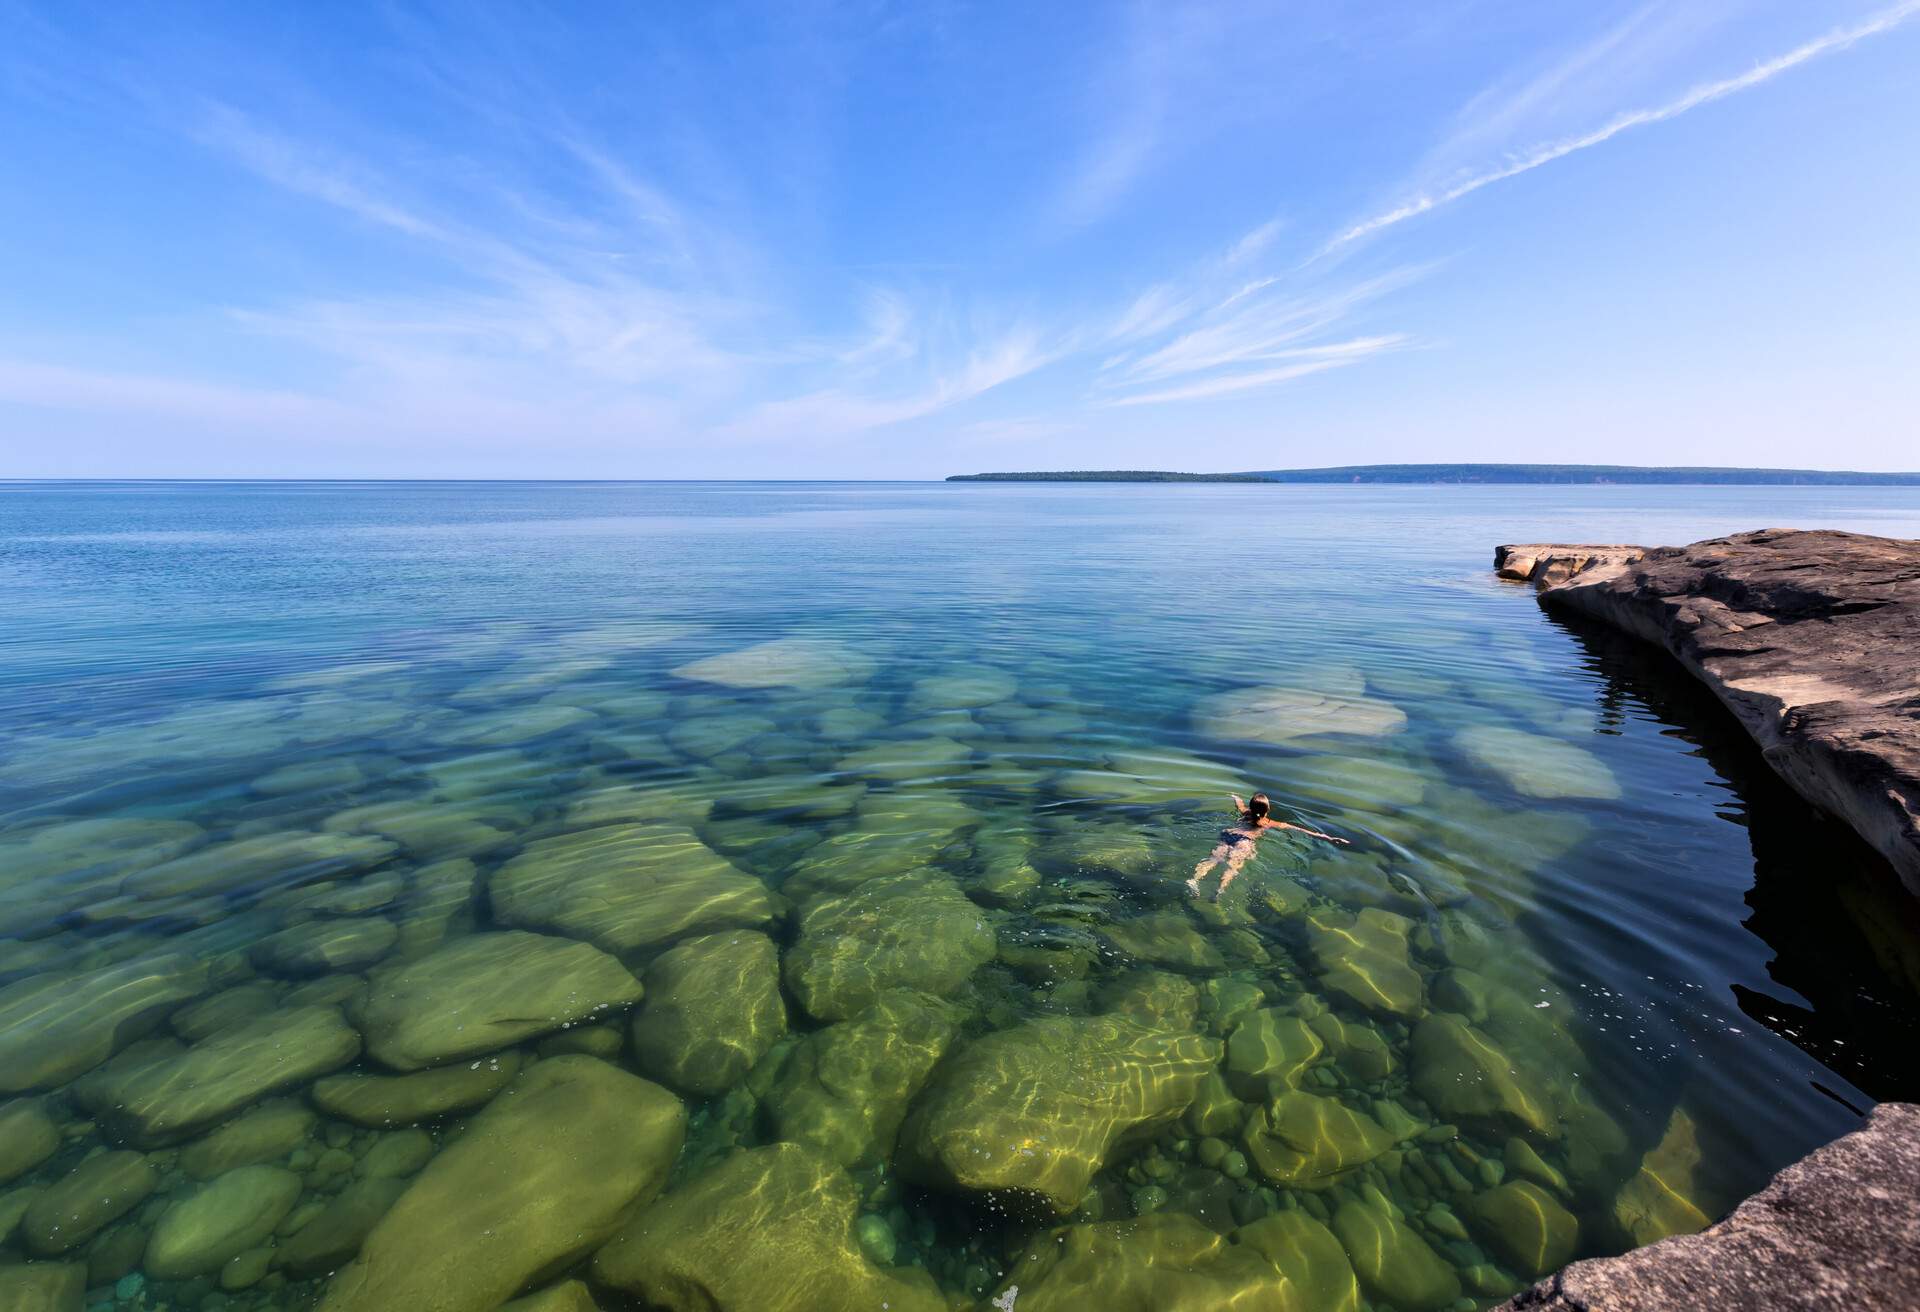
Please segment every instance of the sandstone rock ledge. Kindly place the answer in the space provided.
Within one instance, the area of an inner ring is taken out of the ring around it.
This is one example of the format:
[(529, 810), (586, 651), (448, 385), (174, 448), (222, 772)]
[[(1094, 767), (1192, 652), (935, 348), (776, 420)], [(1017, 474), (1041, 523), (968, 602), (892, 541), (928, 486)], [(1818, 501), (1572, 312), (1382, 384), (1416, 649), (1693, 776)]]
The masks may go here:
[(1714, 691), (1757, 741), (1770, 765), (1809, 801), (1844, 820), (1888, 859), (1911, 891), (1920, 895), (1920, 542), (1840, 532), (1768, 529), (1676, 547), (1520, 544), (1497, 547), (1494, 566), (1501, 577), (1535, 583), (1544, 604), (1575, 610), (1662, 646)]
[(1671, 1238), (1617, 1257), (1578, 1261), (1503, 1305), (1501, 1312), (1648, 1312), (1689, 1309), (1845, 1312), (1920, 1308), (1920, 1115), (1920, 1105), (1883, 1103), (1862, 1127), (1787, 1168), (1725, 1220), (1698, 1235)]

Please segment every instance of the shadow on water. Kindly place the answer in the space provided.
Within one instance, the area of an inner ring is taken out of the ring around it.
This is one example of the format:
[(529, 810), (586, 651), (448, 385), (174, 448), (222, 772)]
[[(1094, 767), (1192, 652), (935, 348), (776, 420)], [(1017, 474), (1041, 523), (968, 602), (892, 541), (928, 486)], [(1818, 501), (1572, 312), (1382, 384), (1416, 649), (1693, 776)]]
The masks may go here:
[(1690, 745), (1731, 790), (1717, 815), (1747, 830), (1753, 856), (1753, 880), (1744, 895), (1744, 927), (1771, 950), (1766, 983), (1731, 980), (1728, 985), (1741, 1011), (1791, 1043), (1841, 1080), (1807, 1076), (1815, 1090), (1861, 1116), (1871, 1102), (1920, 1098), (1920, 903), (1908, 894), (1887, 862), (1848, 827), (1804, 801), (1767, 764), (1756, 746), (1719, 700), (1665, 653), (1597, 622), (1555, 613), (1549, 619), (1579, 642), (1587, 670), (1603, 679), (1599, 697), (1603, 731), (1617, 730), (1639, 706), (1665, 726), (1663, 732)]

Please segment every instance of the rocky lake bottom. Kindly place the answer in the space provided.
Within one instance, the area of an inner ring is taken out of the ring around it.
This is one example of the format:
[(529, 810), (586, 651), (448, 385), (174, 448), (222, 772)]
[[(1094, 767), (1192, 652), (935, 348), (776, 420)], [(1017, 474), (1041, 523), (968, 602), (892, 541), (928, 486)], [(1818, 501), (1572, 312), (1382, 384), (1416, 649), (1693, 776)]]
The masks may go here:
[[(1357, 489), (823, 485), (39, 485), (0, 499), (0, 578), (14, 611), (0, 654), (0, 1294), (46, 1310), (761, 1309), (1462, 1309), (1491, 1306), (1566, 1262), (1701, 1229), (1796, 1156), (1852, 1128), (1877, 1099), (1914, 1096), (1920, 919), (1869, 851), (1787, 793), (1699, 691), (1632, 644), (1565, 626), (1485, 568), (1501, 539), (1675, 540), (1804, 515), (1870, 531), (1920, 533), (1920, 495), (1902, 489)], [(1261, 789), (1284, 818), (1349, 841), (1270, 833), (1233, 882), (1185, 883), (1233, 821), (1227, 795)]]

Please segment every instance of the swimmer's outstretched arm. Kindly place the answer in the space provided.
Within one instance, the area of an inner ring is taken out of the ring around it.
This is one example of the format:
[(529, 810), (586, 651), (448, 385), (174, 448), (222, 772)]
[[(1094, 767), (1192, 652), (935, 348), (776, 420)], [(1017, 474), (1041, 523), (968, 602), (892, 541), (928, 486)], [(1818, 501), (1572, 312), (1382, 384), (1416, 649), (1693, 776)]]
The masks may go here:
[(1300, 832), (1314, 838), (1342, 845), (1350, 845), (1350, 840), (1310, 829), (1306, 827), (1285, 822), (1272, 822), (1272, 827)]
[(1235, 813), (1239, 815), (1244, 815), (1247, 809), (1246, 805), (1238, 795), (1229, 794)]

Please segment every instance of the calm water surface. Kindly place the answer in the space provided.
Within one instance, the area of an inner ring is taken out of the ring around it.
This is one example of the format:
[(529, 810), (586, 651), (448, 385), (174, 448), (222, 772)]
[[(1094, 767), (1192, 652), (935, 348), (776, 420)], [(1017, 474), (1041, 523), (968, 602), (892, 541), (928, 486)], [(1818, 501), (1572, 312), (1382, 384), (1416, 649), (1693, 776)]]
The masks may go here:
[[(838, 484), (39, 484), (0, 491), (0, 1263), (74, 1262), (87, 1308), (416, 1307), (493, 1308), (522, 1291), (583, 1278), (602, 1307), (1077, 1307), (1483, 1307), (1560, 1262), (1698, 1227), (1884, 1098), (1914, 1096), (1920, 926), (1869, 851), (1786, 793), (1715, 704), (1645, 648), (1557, 621), (1487, 571), (1493, 544), (1516, 540), (1677, 542), (1778, 523), (1920, 537), (1920, 492), (1905, 489), (1104, 487)], [(1186, 883), (1232, 821), (1227, 796), (1260, 788), (1283, 817), (1349, 842), (1270, 834), (1236, 879)]]

